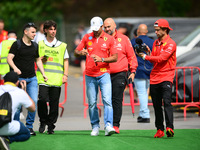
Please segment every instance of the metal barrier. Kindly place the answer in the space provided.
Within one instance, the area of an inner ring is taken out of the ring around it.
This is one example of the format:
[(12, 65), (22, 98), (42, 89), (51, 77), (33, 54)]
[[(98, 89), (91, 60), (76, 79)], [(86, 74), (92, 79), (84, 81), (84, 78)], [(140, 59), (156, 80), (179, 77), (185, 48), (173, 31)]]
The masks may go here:
[[(62, 110), (60, 116), (61, 117), (62, 117), (64, 110), (64, 106), (62, 106), (66, 103), (67, 99), (67, 85), (69, 84), (65, 83), (65, 88), (64, 92), (65, 96), (63, 101), (59, 103), (59, 106)], [(47, 106), (49, 106), (49, 103), (47, 101)]]
[(65, 96), (63, 101), (59, 103), (59, 106), (62, 110), (60, 116), (61, 117), (62, 117), (64, 110), (64, 106), (62, 106), (66, 103), (67, 99), (67, 87), (68, 85), (69, 84), (65, 83), (65, 88), (64, 92)]
[[(176, 67), (175, 72), (174, 82), (173, 86), (174, 96), (175, 101), (173, 102), (172, 103), (173, 106), (182, 105), (184, 106), (184, 118), (186, 118), (186, 112), (188, 107), (195, 107), (199, 108), (199, 117), (200, 115), (200, 80), (199, 81), (200, 73), (200, 68), (196, 67)], [(194, 102), (194, 70), (196, 70), (196, 74), (197, 73), (199, 74), (195, 76), (198, 76), (197, 83), (198, 81), (198, 89), (195, 90), (198, 90), (198, 98), (197, 102)], [(189, 85), (191, 88), (191, 93), (186, 93), (189, 91), (187, 90), (186, 89), (186, 81), (191, 81), (191, 84)], [(136, 104), (133, 100), (133, 107), (136, 106), (140, 105), (138, 101)], [(187, 100), (189, 101), (186, 101), (186, 96), (187, 94), (191, 94), (190, 98), (188, 95)], [(153, 105), (153, 103), (149, 102), (148, 105)], [(189, 73), (186, 74), (186, 71), (190, 73), (188, 74)], [(186, 76), (187, 76), (187, 79), (189, 80), (186, 80)], [(181, 82), (180, 79), (183, 79)], [(180, 101), (180, 97), (182, 97), (181, 99)], [(182, 92), (179, 91), (182, 90)], [(180, 75), (177, 74), (179, 73)], [(182, 75), (181, 73), (182, 71)], [(180, 83), (180, 87), (179, 85)], [(184, 89), (181, 89), (182, 88)]]
[[(186, 114), (188, 106), (189, 107), (197, 107), (199, 110), (199, 117), (200, 115), (200, 79), (199, 81), (200, 73), (200, 68), (198, 67), (176, 67), (175, 71), (175, 75), (173, 87), (175, 92), (175, 101), (173, 102), (172, 103), (173, 106), (182, 105), (184, 106), (184, 118), (186, 118)], [(139, 106), (140, 105), (139, 101), (137, 102), (134, 101), (134, 96), (132, 83), (128, 85), (129, 89), (130, 99), (130, 103), (125, 103), (123, 99), (123, 106), (131, 106), (132, 110), (132, 114), (136, 113), (135, 112), (135, 106)], [(88, 117), (87, 116), (88, 103), (86, 101), (86, 94), (85, 77), (85, 73), (83, 73), (83, 105), (85, 106), (84, 111), (84, 118)], [(99, 116), (101, 116), (101, 110), (100, 106), (104, 106), (103, 105), (101, 98), (101, 95), (99, 91), (99, 103), (97, 103), (97, 106), (99, 110)], [(190, 81), (189, 80), (191, 81), (191, 84), (188, 86), (192, 88), (191, 89), (189, 93), (190, 96), (188, 97), (187, 95), (187, 99), (186, 101), (186, 97), (188, 90), (186, 90), (186, 81)], [(198, 85), (197, 89), (195, 88), (194, 87), (194, 70), (196, 74), (196, 78), (198, 81)], [(197, 96), (194, 102), (194, 89), (198, 91), (198, 98)], [(183, 80), (180, 87), (179, 88), (180, 78), (181, 77)], [(147, 104), (149, 105), (153, 105), (152, 101)], [(180, 101), (180, 96), (182, 96), (182, 101)], [(181, 75), (180, 73), (181, 71), (182, 73)], [(187, 76), (187, 80), (186, 80), (186, 76)], [(179, 91), (182, 90), (182, 92)], [(198, 80), (197, 78), (198, 75)], [(187, 74), (186, 73), (187, 70)], [(189, 75), (188, 73), (189, 71)]]
[[(174, 83), (176, 87), (175, 86), (176, 96), (176, 101), (171, 103), (173, 104), (171, 105), (185, 105), (184, 108), (184, 118), (186, 118), (186, 112), (188, 107), (195, 107), (199, 108), (199, 117), (200, 115), (200, 79), (199, 81), (200, 73), (200, 68), (198, 67), (176, 67)], [(178, 76), (179, 71), (182, 71), (183, 73), (183, 89), (180, 90), (183, 90), (182, 97), (183, 95), (183, 102), (179, 102), (179, 74)], [(186, 96), (188, 93), (186, 91), (186, 82), (190, 80), (189, 79), (191, 79), (191, 84), (187, 86), (189, 86), (191, 87), (190, 90), (191, 92), (189, 93), (190, 97), (189, 96), (189, 101), (186, 101)], [(197, 100), (195, 103), (194, 99), (194, 89), (198, 91)], [(198, 83), (194, 82), (194, 73), (195, 69), (198, 72), (196, 74), (197, 78), (197, 82)], [(194, 88), (194, 83), (198, 84), (197, 87)], [(189, 75), (185, 73), (187, 72), (185, 71), (189, 71)], [(187, 80), (186, 79), (187, 76), (188, 77)]]

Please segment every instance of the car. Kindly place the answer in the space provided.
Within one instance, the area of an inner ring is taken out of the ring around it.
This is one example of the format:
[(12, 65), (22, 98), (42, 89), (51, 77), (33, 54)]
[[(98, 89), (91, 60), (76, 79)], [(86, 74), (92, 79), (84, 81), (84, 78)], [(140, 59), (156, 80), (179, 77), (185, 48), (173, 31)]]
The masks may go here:
[[(178, 54), (177, 61), (177, 67), (192, 67), (189, 69), (185, 69), (185, 71), (182, 69), (178, 69), (176, 74), (175, 75), (172, 93), (172, 101), (175, 102), (176, 100), (176, 90), (178, 93), (178, 99), (179, 103), (184, 101), (184, 96), (183, 98), (184, 92), (184, 88), (185, 90), (185, 102), (189, 102), (193, 99), (194, 103), (199, 101), (199, 82), (200, 70), (196, 68), (196, 67), (200, 68), (200, 54), (199, 56), (200, 50), (200, 27), (198, 27), (192, 32), (182, 41), (178, 44), (177, 49), (179, 50), (177, 54)], [(178, 90), (175, 89), (177, 83), (178, 85)], [(193, 96), (192, 94), (193, 91)]]
[(200, 27), (199, 25), (196, 29), (187, 36), (182, 41), (178, 43), (177, 47), (177, 51), (176, 56), (178, 57), (192, 50), (193, 48), (194, 50), (199, 48), (196, 47), (200, 47)]
[[(170, 26), (173, 30), (174, 31), (170, 31), (170, 37), (177, 43), (181, 42), (184, 38), (196, 28), (200, 25), (200, 18), (196, 18), (176, 17), (164, 17), (162, 18), (168, 20)], [(121, 25), (119, 24), (126, 23), (129, 27), (129, 37), (130, 39), (134, 38), (133, 32), (139, 25), (140, 24), (146, 24), (148, 28), (148, 36), (154, 38), (152, 39), (157, 39), (154, 28), (154, 26), (153, 26), (156, 20), (161, 19), (161, 17), (113, 17), (114, 21), (116, 22), (117, 28)]]

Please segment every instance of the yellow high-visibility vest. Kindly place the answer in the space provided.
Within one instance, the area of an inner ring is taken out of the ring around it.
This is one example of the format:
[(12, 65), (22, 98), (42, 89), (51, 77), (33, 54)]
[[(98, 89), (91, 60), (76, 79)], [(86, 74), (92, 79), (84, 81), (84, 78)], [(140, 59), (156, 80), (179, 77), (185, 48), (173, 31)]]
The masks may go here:
[(10, 68), (7, 62), (7, 57), (10, 49), (12, 45), (15, 41), (16, 40), (6, 40), (2, 41), (2, 47), (1, 54), (0, 69), (0, 74), (3, 75), (9, 72), (10, 70)]
[(47, 75), (48, 80), (49, 81), (45, 82), (43, 77), (41, 73), (38, 68), (36, 75), (37, 75), (38, 83), (39, 84), (44, 84), (52, 86), (61, 86), (62, 84), (62, 79), (64, 71), (64, 56), (67, 44), (62, 42), (59, 46), (55, 47), (51, 47), (47, 46), (44, 42), (44, 40), (43, 40), (38, 43), (39, 53), (39, 55), (40, 57), (45, 56), (47, 56), (47, 62), (43, 63), (44, 70), (45, 72), (46, 77)]

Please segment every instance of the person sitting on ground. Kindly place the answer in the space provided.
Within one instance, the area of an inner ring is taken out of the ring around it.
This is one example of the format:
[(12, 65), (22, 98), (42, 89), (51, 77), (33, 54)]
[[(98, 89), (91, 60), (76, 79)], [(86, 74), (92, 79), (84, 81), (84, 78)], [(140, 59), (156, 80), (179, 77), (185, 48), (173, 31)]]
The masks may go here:
[[(6, 74), (4, 78), (5, 84), (0, 86), (0, 96), (6, 92), (7, 92), (11, 95), (12, 103), (12, 117), (11, 122), (10, 122), (6, 124), (2, 127), (0, 129), (0, 150), (8, 150), (9, 148), (9, 144), (13, 142), (19, 142), (28, 140), (30, 137), (30, 131), (25, 126), (22, 122), (16, 120), (15, 118), (15, 114), (19, 107), (23, 106), (22, 105), (26, 108), (31, 112), (34, 112), (35, 110), (35, 104), (28, 94), (26, 92), (26, 83), (24, 80), (20, 82), (19, 81), (19, 79), (18, 74), (13, 71), (11, 71)], [(21, 89), (19, 88), (18, 87), (19, 83), (21, 86)]]

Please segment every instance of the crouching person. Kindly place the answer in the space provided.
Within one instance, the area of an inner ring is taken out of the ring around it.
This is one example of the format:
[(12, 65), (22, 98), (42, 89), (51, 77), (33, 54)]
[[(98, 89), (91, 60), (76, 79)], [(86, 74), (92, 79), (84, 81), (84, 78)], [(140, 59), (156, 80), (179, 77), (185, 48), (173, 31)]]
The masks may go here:
[[(19, 142), (28, 140), (30, 137), (30, 131), (25, 126), (22, 122), (15, 120), (15, 114), (19, 107), (20, 109), (22, 105), (26, 108), (29, 110), (27, 111), (34, 112), (35, 110), (35, 104), (31, 98), (28, 95), (25, 90), (26, 90), (26, 82), (24, 81), (19, 82), (19, 78), (16, 72), (11, 71), (6, 74), (4, 78), (4, 85), (1, 85), (0, 88), (0, 96), (7, 92), (10, 94), (12, 103), (12, 111), (11, 122), (8, 123), (4, 125), (0, 128), (0, 150), (9, 150), (9, 144), (13, 142)], [(19, 88), (18, 89), (19, 83), (21, 88)]]

